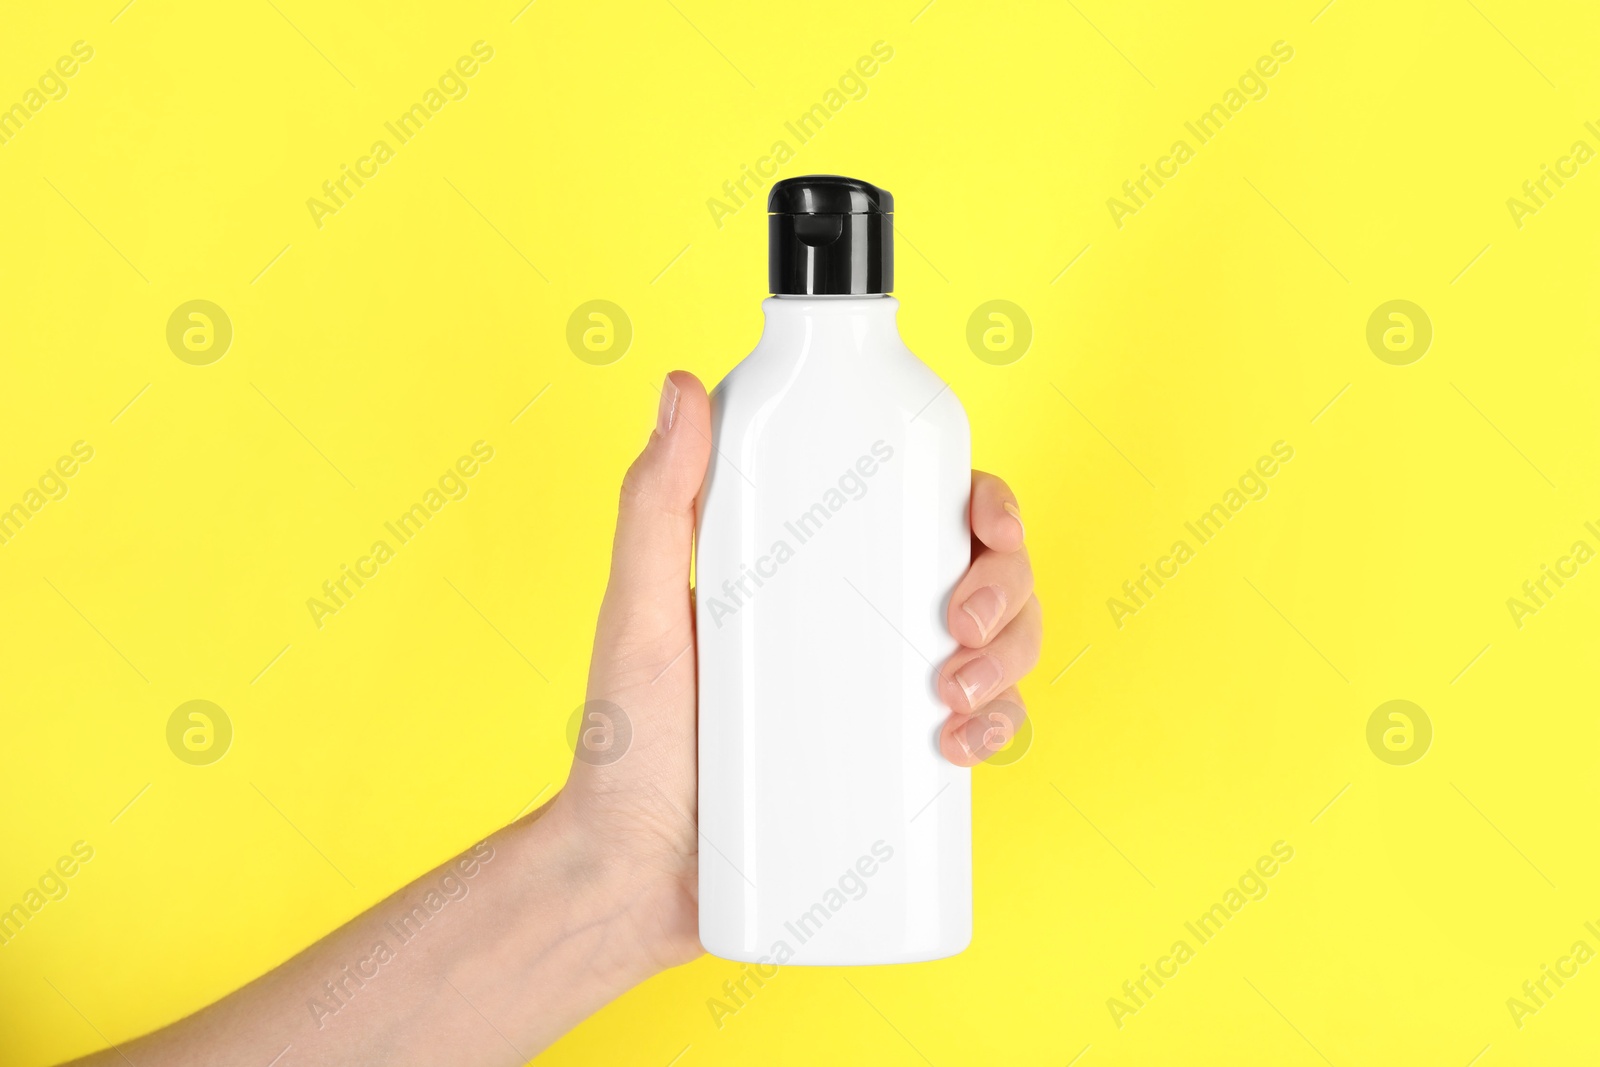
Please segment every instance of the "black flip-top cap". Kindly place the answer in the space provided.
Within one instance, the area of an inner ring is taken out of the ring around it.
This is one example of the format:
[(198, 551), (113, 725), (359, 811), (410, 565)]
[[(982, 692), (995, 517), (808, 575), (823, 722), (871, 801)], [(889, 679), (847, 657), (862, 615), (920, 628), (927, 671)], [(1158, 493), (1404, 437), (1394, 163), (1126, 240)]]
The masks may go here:
[(769, 293), (785, 295), (853, 295), (886, 294), (893, 289), (893, 197), (889, 192), (861, 180), (833, 175), (811, 175), (786, 179), (774, 185), (769, 195)]

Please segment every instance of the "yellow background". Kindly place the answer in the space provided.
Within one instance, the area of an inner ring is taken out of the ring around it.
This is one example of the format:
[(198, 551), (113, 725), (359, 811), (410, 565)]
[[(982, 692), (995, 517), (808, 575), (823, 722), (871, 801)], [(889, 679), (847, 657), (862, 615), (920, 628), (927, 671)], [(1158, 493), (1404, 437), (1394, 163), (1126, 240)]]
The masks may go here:
[[(1590, 163), (1519, 229), (1505, 203), (1600, 121), (1593, 6), (1472, 2), (1240, 4), (721, 3), (710, 0), (344, 5), (101, 0), (0, 12), (0, 99), (15, 101), (78, 39), (96, 54), (0, 153), (0, 502), (9, 507), (78, 439), (96, 454), (0, 553), (0, 648), (5, 649), (0, 904), (10, 906), (79, 839), (96, 854), (0, 954), (4, 1063), (46, 1064), (167, 1023), (242, 984), (556, 789), (570, 757), (561, 732), (582, 691), (621, 472), (647, 435), (663, 372), (683, 366), (714, 382), (749, 350), (759, 332), (766, 234), (759, 203), (715, 225), (705, 202), (783, 138), (797, 151), (781, 173), (848, 172), (895, 193), (901, 332), (967, 405), (978, 465), (1009, 478), (1021, 497), (1047, 622), (1043, 661), (1023, 688), (1038, 730), (1024, 759), (975, 772), (976, 941), (958, 959), (854, 972), (786, 970), (719, 1030), (705, 1003), (739, 967), (708, 957), (635, 989), (550, 1049), (542, 1063), (730, 1064), (1579, 1064), (1600, 1056), (1600, 964), (1591, 963), (1519, 1030), (1505, 1003), (1600, 921), (1594, 774), (1600, 564), (1589, 564), (1519, 630), (1505, 602), (1600, 520), (1595, 439), (1600, 163)], [(496, 455), (428, 528), (319, 631), (304, 604), (480, 438)], [(1254, 502), (1120, 630), (1105, 604), (1279, 439), (1296, 452)], [(1269, 886), (1120, 1030), (1106, 1005), (1279, 839), (1296, 850)], [(495, 58), (321, 230), (305, 204), (480, 39)], [(1105, 204), (1281, 39), (1295, 50), (1267, 87), (1119, 230)], [(220, 763), (189, 767), (166, 748), (168, 715), (192, 698), (225, 708), (236, 735)], [(567, 349), (567, 316), (591, 298), (625, 307), (635, 338), (620, 362), (593, 367)], [(236, 334), (224, 359), (191, 367), (166, 346), (167, 317), (192, 298), (224, 307)], [(1420, 362), (1391, 367), (1366, 346), (1367, 317), (1392, 298), (1425, 308), (1435, 339)], [(1421, 705), (1435, 734), (1420, 762), (1391, 767), (1367, 748), (1367, 717), (1391, 698)], [(1019, 362), (990, 366), (966, 346), (967, 317), (992, 298), (1024, 307), (1035, 339)], [(894, 55), (808, 145), (784, 130), (880, 40)]]

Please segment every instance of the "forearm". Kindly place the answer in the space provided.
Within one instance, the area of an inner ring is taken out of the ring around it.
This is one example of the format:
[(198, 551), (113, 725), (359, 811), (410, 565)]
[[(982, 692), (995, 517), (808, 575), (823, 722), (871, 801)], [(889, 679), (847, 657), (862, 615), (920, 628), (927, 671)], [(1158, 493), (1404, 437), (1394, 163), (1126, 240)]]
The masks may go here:
[(595, 861), (564, 809), (552, 804), (541, 817), (517, 823), (406, 887), (270, 973), (197, 1014), (154, 1034), (80, 1062), (91, 1067), (116, 1064), (264, 1065), (289, 1048), (282, 1065), (522, 1064), (588, 1015), (653, 972), (652, 954), (633, 934), (627, 873)]

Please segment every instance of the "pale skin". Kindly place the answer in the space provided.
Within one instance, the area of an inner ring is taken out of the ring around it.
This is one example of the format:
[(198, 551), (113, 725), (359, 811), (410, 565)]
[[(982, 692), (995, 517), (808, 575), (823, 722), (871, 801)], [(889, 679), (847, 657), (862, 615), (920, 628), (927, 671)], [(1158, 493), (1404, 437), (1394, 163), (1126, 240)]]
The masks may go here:
[[(564, 789), (545, 806), (409, 885), (254, 982), (167, 1028), (74, 1062), (85, 1065), (192, 1065), (210, 1067), (297, 1067), (301, 1065), (516, 1065), (526, 1062), (600, 1007), (656, 973), (702, 955), (697, 933), (696, 678), (690, 572), (696, 499), (708, 465), (710, 409), (705, 388), (692, 374), (678, 371), (664, 381), (656, 428), (624, 479), (608, 586), (600, 609), (587, 696), (623, 707), (632, 723), (632, 744), (624, 757), (603, 767), (576, 760)], [(1038, 659), (1042, 627), (1017, 501), (1002, 480), (974, 471), (971, 498), (973, 564), (951, 595), (946, 624), (961, 647), (938, 669), (937, 691), (951, 710), (938, 739), (944, 758), (970, 767), (993, 755), (1022, 723), (1017, 684)], [(425, 917), (396, 936), (396, 922), (415, 908)], [(381, 940), (392, 955), (384, 960), (373, 951)]]

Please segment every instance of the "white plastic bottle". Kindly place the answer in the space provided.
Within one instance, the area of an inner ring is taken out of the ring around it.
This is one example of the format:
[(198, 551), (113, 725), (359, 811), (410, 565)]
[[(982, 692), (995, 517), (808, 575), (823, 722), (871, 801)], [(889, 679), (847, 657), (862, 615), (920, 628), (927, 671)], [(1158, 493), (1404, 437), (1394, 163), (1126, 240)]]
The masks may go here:
[(892, 197), (869, 183), (835, 176), (811, 176), (778, 182), (770, 193), (769, 297), (761, 341), (713, 393), (712, 466), (700, 501), (696, 569), (699, 676), (699, 929), (704, 948), (723, 958), (772, 964), (855, 965), (921, 961), (958, 954), (971, 940), (970, 772), (942, 759), (937, 738), (948, 711), (935, 693), (936, 671), (956, 647), (946, 625), (949, 596), (970, 563), (970, 445), (967, 418), (956, 396), (899, 339), (892, 287)]

